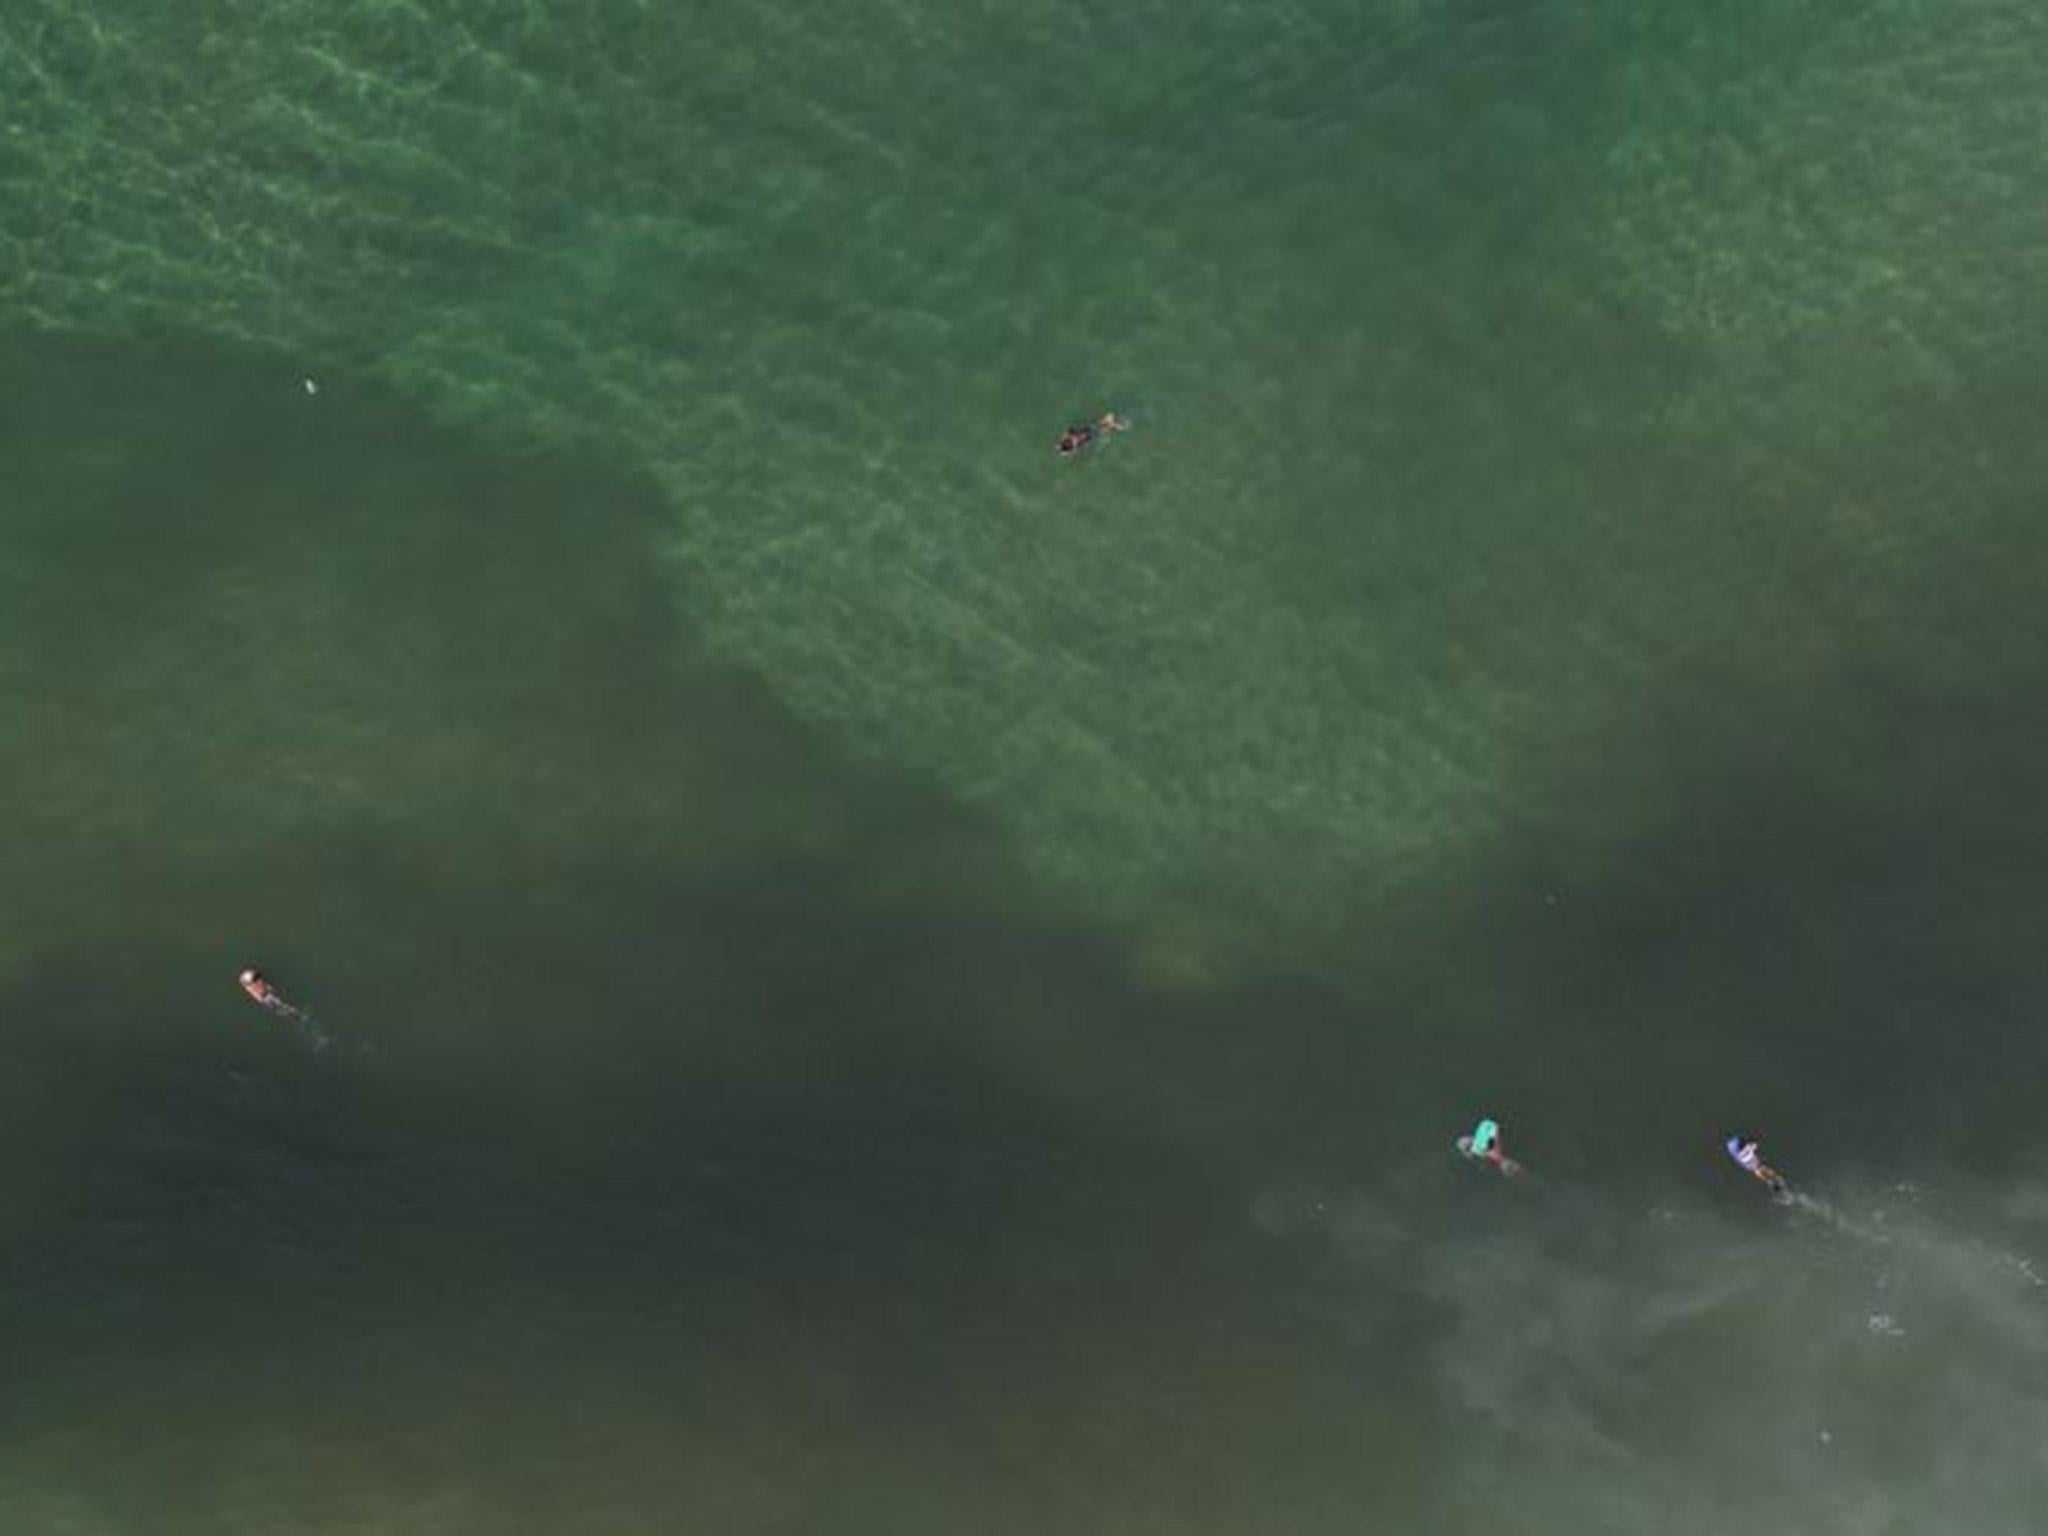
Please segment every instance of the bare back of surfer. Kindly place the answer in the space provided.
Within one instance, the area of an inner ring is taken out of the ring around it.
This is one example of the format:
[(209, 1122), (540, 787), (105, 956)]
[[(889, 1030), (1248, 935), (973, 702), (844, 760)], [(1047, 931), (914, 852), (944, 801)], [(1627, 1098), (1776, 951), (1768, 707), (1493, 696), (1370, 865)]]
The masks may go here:
[(1129, 430), (1130, 422), (1111, 409), (1092, 422), (1074, 423), (1065, 429), (1056, 442), (1056, 452), (1063, 458), (1073, 458), (1095, 443), (1101, 437)]
[(239, 974), (238, 981), (243, 991), (260, 1006), (271, 1012), (287, 1012), (290, 1007), (267, 979), (255, 967), (246, 967)]
[(330, 1042), (308, 1013), (286, 1000), (256, 967), (244, 967), (238, 975), (239, 985), (248, 997), (267, 1012), (296, 1024), (317, 1050), (324, 1049)]

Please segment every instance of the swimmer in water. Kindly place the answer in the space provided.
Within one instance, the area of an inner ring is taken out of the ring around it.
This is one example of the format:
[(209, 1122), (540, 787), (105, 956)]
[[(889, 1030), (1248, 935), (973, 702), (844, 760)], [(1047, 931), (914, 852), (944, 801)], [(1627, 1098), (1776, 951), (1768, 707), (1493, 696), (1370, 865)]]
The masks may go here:
[(1073, 424), (1063, 431), (1056, 443), (1056, 452), (1063, 458), (1073, 457), (1092, 445), (1101, 436), (1117, 434), (1129, 429), (1130, 422), (1112, 410), (1106, 412), (1094, 422)]
[(1785, 1196), (1788, 1191), (1787, 1183), (1777, 1172), (1761, 1159), (1757, 1140), (1739, 1135), (1730, 1135), (1724, 1145), (1731, 1158), (1769, 1188), (1776, 1196)]

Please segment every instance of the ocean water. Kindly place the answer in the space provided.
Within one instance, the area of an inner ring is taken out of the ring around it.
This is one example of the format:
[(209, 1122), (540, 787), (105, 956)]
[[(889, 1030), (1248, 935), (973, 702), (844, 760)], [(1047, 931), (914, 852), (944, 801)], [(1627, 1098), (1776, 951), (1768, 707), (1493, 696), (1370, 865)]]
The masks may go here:
[[(2027, 1533), (2048, 1499), (2048, 1185), (2040, 1176), (2048, 836), (2048, 438), (2048, 19), (2018, 0), (1537, 4), (831, 5), (11, 3), (0, 14), (0, 1264), (0, 1528), (69, 1533), (1718, 1531)], [(1774, 1208), (1717, 1150), (1730, 1129), (1757, 1133), (1808, 1203)], [(1451, 1137), (1489, 1111), (1532, 1177), (1511, 1185), (1455, 1163)], [(335, 1041), (318, 1054), (232, 987), (254, 959)], [(1062, 424), (1113, 404), (1135, 429), (1074, 464), (1049, 452)]]

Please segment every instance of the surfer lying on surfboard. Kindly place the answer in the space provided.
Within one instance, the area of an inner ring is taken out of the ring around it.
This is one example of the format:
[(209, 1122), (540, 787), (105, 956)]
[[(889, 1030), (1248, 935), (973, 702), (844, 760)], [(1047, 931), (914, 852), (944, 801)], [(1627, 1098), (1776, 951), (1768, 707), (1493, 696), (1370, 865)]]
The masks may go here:
[(256, 967), (246, 967), (239, 973), (238, 981), (246, 995), (269, 1013), (292, 1022), (304, 1032), (317, 1050), (325, 1048), (330, 1042), (308, 1013), (287, 1001)]
[(1490, 1163), (1506, 1176), (1513, 1176), (1522, 1172), (1521, 1165), (1505, 1155), (1497, 1123), (1492, 1118), (1482, 1118), (1470, 1134), (1457, 1139), (1458, 1151), (1469, 1159)]
[(1129, 428), (1130, 422), (1112, 410), (1106, 412), (1093, 423), (1082, 422), (1071, 425), (1062, 433), (1056, 443), (1056, 451), (1062, 458), (1071, 458), (1096, 442), (1099, 437), (1123, 432)]
[(1731, 1134), (1725, 1141), (1725, 1148), (1732, 1159), (1770, 1189), (1775, 1196), (1782, 1198), (1788, 1194), (1788, 1186), (1784, 1178), (1762, 1160), (1756, 1139)]

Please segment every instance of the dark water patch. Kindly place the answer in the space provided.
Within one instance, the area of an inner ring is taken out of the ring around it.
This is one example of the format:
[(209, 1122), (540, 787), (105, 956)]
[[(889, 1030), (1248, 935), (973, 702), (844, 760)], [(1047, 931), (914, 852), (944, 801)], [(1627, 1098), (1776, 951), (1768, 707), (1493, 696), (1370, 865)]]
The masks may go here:
[[(1274, 1052), (1229, 1005), (1150, 994), (1115, 941), (1058, 920), (988, 827), (929, 790), (851, 763), (732, 670), (698, 662), (648, 546), (657, 498), (600, 470), (550, 457), (488, 461), (341, 377), (309, 396), (272, 361), (177, 347), (102, 350), (24, 339), (6, 374), (6, 562), (26, 600), (0, 618), (21, 687), (1, 758), (10, 943), (0, 988), (9, 1041), (4, 1320), (13, 1372), (10, 1486), (21, 1519), (159, 1529), (630, 1529), (683, 1512), (729, 1529), (947, 1529), (1035, 1529), (1048, 1507), (1101, 1526), (1142, 1505), (1231, 1528), (1299, 1476), (1303, 1509), (1328, 1513), (1354, 1475), (1354, 1437), (1394, 1416), (1354, 1392), (1283, 1255), (1244, 1236), (1253, 1171), (1231, 1141), (1281, 1112), (1227, 1104), (1229, 1071)], [(320, 1055), (237, 993), (234, 969), (252, 958), (336, 1040)], [(117, 1473), (80, 1481), (120, 1441)]]
[(1674, 675), (1606, 740), (1551, 763), (1482, 860), (1457, 870), (1446, 901), (1418, 900), (1399, 921), (1359, 938), (1359, 994), (1396, 1001), (1354, 1053), (1361, 1066), (1388, 1053), (1418, 1076), (1464, 1076), (1485, 1102), (1526, 1116), (1522, 1154), (1547, 1142), (1572, 1175), (1640, 1193), (1714, 1179), (1719, 1135), (1738, 1128), (1768, 1136), (1781, 1162), (1823, 1181), (1834, 1168), (1899, 1179), (1999, 1180), (2023, 1173), (2041, 1153), (2027, 1087), (2045, 1063), (2033, 1020), (2048, 989), (2034, 934), (2048, 913), (2041, 885), (2048, 731), (2028, 703), (2048, 681), (2048, 659), (2033, 621), (2043, 581), (2027, 540), (1996, 540), (1925, 566), (1895, 610), (1838, 629), (1828, 655), (1791, 653), (1775, 679), (1699, 665)]

